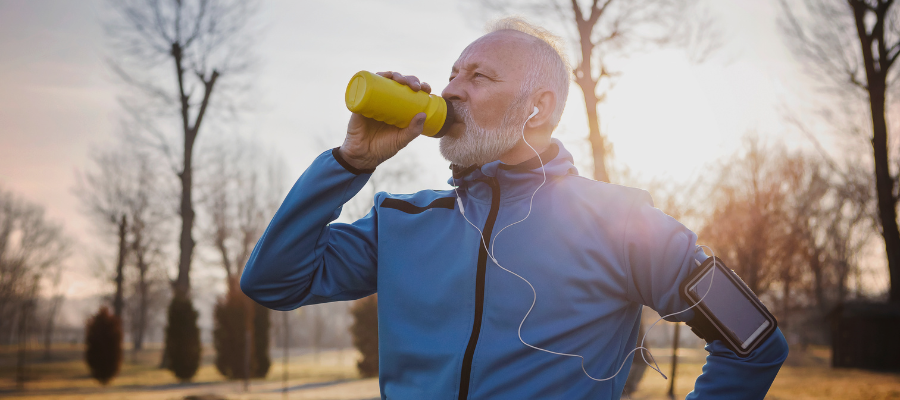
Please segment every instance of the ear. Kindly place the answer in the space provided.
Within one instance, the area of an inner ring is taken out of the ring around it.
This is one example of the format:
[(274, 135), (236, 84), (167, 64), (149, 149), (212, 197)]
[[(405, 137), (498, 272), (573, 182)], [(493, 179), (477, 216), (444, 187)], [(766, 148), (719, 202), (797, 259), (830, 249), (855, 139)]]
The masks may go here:
[(526, 128), (539, 128), (549, 124), (552, 116), (555, 111), (556, 101), (555, 94), (551, 91), (547, 90), (543, 90), (533, 95), (533, 107), (528, 107), (529, 115), (535, 106), (540, 111), (526, 123)]

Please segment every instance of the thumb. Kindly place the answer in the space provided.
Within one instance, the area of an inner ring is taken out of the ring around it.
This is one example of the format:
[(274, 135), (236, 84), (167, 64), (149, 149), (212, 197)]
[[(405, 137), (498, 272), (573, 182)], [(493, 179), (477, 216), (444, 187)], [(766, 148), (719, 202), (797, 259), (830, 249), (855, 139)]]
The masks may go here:
[(415, 116), (414, 116), (408, 127), (404, 131), (404, 139), (405, 143), (409, 143), (423, 132), (424, 128), (424, 124), (427, 117), (426, 113), (419, 113)]

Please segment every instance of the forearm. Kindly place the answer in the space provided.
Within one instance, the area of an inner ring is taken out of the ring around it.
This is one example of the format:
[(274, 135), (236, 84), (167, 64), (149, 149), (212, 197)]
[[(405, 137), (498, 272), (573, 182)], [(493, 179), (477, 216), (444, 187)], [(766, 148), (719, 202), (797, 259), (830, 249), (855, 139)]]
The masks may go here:
[(764, 399), (768, 391), (788, 353), (788, 346), (780, 329), (776, 329), (768, 339), (757, 349), (746, 358), (739, 358), (730, 350), (719, 341), (714, 341), (705, 347), (710, 353), (703, 368), (703, 372), (697, 379), (694, 390), (685, 398), (689, 400), (718, 399), (734, 399), (741, 400)]
[(256, 245), (247, 263), (241, 278), (241, 289), (250, 297), (261, 304), (274, 309), (292, 309), (310, 301), (310, 289), (318, 271), (323, 268), (330, 244), (331, 230), (329, 224), (338, 217), (342, 205), (356, 194), (371, 176), (365, 171), (353, 171), (342, 164), (331, 152), (327, 151), (319, 156), (296, 182)]

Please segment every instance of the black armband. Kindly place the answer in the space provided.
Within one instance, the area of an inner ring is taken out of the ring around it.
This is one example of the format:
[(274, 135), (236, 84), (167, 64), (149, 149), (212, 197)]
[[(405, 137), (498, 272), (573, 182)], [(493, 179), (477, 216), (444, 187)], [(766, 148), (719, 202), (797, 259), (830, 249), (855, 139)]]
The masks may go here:
[(711, 257), (704, 262), (681, 284), (679, 292), (682, 298), (690, 305), (696, 304), (694, 318), (686, 323), (696, 335), (710, 343), (714, 340), (719, 340), (740, 357), (746, 357), (769, 337), (777, 327), (777, 321), (764, 305), (735, 272), (725, 266), (719, 258)]

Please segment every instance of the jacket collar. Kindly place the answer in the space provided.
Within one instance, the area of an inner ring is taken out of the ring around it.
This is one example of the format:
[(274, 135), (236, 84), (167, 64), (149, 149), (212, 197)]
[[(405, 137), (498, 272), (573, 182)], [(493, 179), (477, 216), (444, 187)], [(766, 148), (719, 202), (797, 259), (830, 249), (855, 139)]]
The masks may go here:
[(566, 175), (578, 175), (577, 170), (574, 165), (572, 155), (567, 151), (559, 140), (552, 138), (551, 143), (540, 155), (540, 159), (536, 156), (519, 164), (509, 165), (497, 160), (481, 166), (472, 166), (464, 168), (454, 165), (450, 165), (453, 175), (448, 181), (450, 185), (457, 186), (470, 192), (477, 198), (490, 197), (490, 188), (485, 182), (495, 177), (501, 188), (501, 198), (508, 198), (531, 194), (543, 180), (543, 174), (541, 168), (541, 161), (543, 161), (548, 183), (554, 177)]

